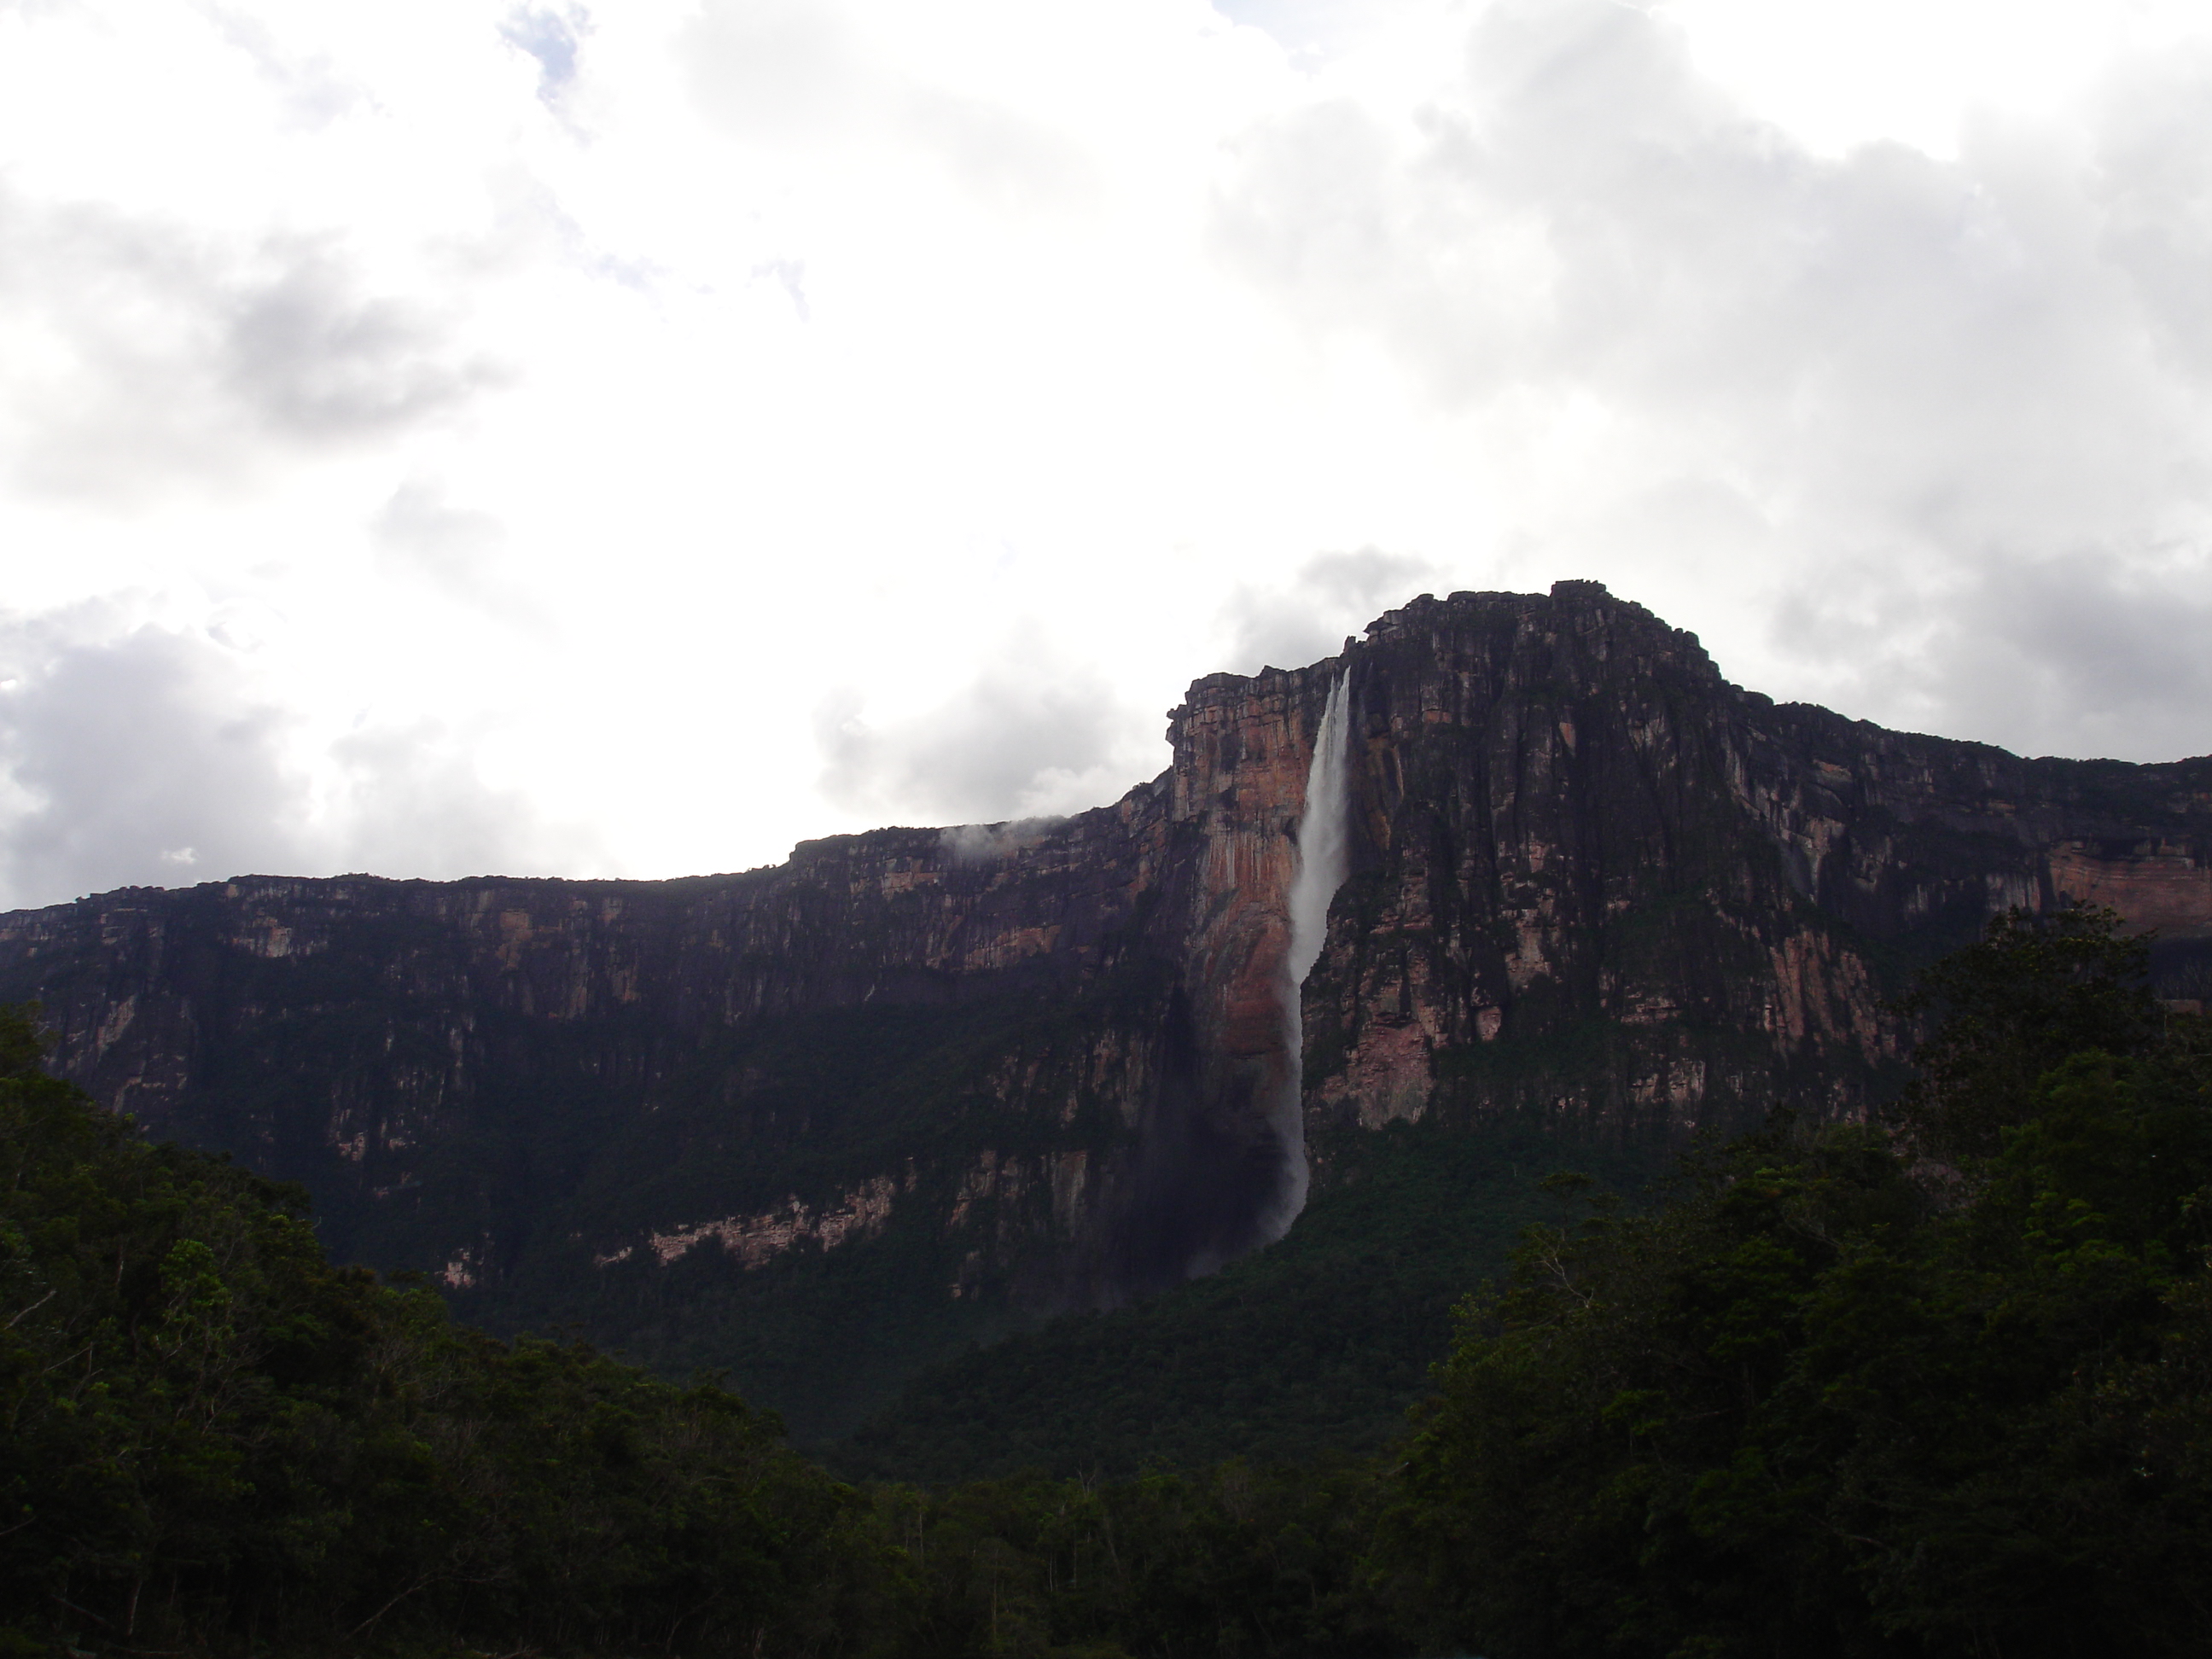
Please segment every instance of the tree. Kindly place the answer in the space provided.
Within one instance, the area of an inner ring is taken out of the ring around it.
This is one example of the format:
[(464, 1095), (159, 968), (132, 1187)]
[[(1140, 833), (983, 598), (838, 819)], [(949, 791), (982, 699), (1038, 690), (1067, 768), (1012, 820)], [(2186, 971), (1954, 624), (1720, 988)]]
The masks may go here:
[(1918, 1076), (1891, 1112), (1920, 1149), (1946, 1161), (1989, 1157), (1999, 1150), (2002, 1129), (2025, 1115), (2038, 1079), (2075, 1053), (2096, 1050), (2117, 1055), (2137, 1054), (2160, 1040), (2165, 1022), (2148, 986), (2149, 936), (2124, 937), (2121, 918), (2111, 909), (2072, 907), (2041, 915), (2014, 908), (1990, 919), (1982, 939), (1933, 965), (1895, 1006), (1900, 1013), (1936, 1023), (1913, 1054)]
[(22, 1012), (0, 1013), (0, 1620), (14, 1620), (15, 1647), (174, 1650), (257, 1644), (315, 1652), (374, 1642), (459, 1641), (602, 1651), (835, 1654), (880, 1652), (902, 1625), (894, 1584), (863, 1499), (789, 1452), (776, 1425), (712, 1383), (678, 1388), (579, 1345), (525, 1339), (507, 1344), (450, 1324), (436, 1296), (328, 1261), (307, 1221), (305, 1195), (206, 1156), (141, 1139), (133, 1124), (36, 1070), (37, 1032)]
[[(1944, 1013), (1907, 1128), (1776, 1123), (1692, 1161), (1671, 1203), (1530, 1235), (1504, 1291), (1471, 1301), (1401, 1476), (1399, 1546), (1425, 1567), (1438, 1641), (1505, 1659), (1578, 1656), (2057, 1655), (2097, 1650), (2177, 1655), (2212, 1650), (2212, 1066), (2197, 1024), (2162, 1024), (2134, 975), (2142, 958), (2106, 917), (2076, 915), (2046, 930), (2005, 917), (1982, 942), (1931, 971), (1920, 994)], [(1922, 1155), (1930, 1142), (1972, 1163), (1972, 1182), (1946, 1182)]]

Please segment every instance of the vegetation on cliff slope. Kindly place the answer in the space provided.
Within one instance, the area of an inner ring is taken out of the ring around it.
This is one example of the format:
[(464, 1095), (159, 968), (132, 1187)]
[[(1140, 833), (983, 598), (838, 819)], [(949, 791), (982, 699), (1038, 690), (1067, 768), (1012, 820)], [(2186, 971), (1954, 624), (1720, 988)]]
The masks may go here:
[(1394, 1653), (1402, 1647), (1366, 1577), (1384, 1482), (1373, 1468), (1160, 1473), (1113, 1486), (1030, 1477), (941, 1492), (842, 1486), (784, 1446), (780, 1425), (714, 1385), (673, 1386), (577, 1344), (495, 1340), (452, 1323), (434, 1293), (329, 1262), (303, 1218), (304, 1197), (204, 1154), (147, 1141), (71, 1086), (37, 1074), (37, 1037), (21, 1017), (0, 1017), (0, 1653), (494, 1653), (969, 1656), (1138, 1652)]
[(2202, 1653), (2212, 1639), (2212, 1059), (2201, 1021), (2165, 1022), (2138, 983), (2139, 948), (2112, 938), (2111, 919), (2075, 915), (2046, 925), (2010, 916), (1924, 981), (1924, 1000), (1944, 1016), (1893, 1127), (1779, 1123), (1692, 1162), (1674, 1202), (1644, 1216), (1594, 1215), (1577, 1230), (1534, 1232), (1505, 1290), (1471, 1304), (1404, 1470), (1404, 1546), (1421, 1557), (1443, 1632), (1503, 1656)]
[(1200, 1468), (1231, 1460), (1293, 1464), (1323, 1455), (1378, 1455), (1404, 1433), (1406, 1412), (1429, 1391), (1431, 1369), (1450, 1340), (1453, 1308), (1472, 1286), (1504, 1273), (1522, 1230), (1563, 1214), (1542, 1181), (1565, 1158), (1613, 1189), (1635, 1193), (1659, 1171), (1662, 1153), (1651, 1141), (1563, 1146), (1556, 1129), (1518, 1114), (1477, 1124), (1397, 1123), (1376, 1131), (1348, 1127), (1315, 1148), (1320, 1170), (1313, 1198), (1286, 1237), (1205, 1278), (1109, 1313), (1068, 1316), (923, 1372), (896, 1403), (844, 1443), (821, 1449), (830, 1466), (848, 1476), (940, 1483), (1024, 1473), (1129, 1478), (1151, 1467)]
[(784, 1448), (777, 1428), (717, 1388), (676, 1388), (577, 1346), (497, 1342), (450, 1323), (436, 1295), (330, 1265), (301, 1216), (301, 1196), (201, 1154), (147, 1143), (72, 1087), (37, 1075), (30, 1028), (13, 1018), (0, 1029), (0, 1613), (21, 1638), (126, 1651), (238, 1644), (283, 1651), (425, 1631), (512, 1648), (789, 1651), (836, 1645), (823, 1634), (866, 1625), (865, 1601), (885, 1584), (864, 1546), (865, 1504)]
[(0, 1032), (0, 1652), (447, 1651), (969, 1656), (1387, 1656), (1458, 1650), (1509, 1659), (2201, 1653), (2212, 1637), (2212, 1037), (2151, 1004), (2108, 917), (2008, 918), (1925, 981), (1929, 1063), (1892, 1124), (1814, 1127), (1787, 1120), (1689, 1159), (1669, 1203), (1528, 1231), (1505, 1285), (1475, 1297), (1407, 1439), (1377, 1460), (1147, 1472), (1120, 1482), (1024, 1476), (939, 1489), (843, 1486), (786, 1449), (775, 1425), (713, 1386), (673, 1387), (575, 1346), (496, 1342), (449, 1324), (429, 1293), (329, 1266), (301, 1218), (298, 1196), (203, 1157), (153, 1145), (34, 1069), (36, 1042), (21, 1020)]

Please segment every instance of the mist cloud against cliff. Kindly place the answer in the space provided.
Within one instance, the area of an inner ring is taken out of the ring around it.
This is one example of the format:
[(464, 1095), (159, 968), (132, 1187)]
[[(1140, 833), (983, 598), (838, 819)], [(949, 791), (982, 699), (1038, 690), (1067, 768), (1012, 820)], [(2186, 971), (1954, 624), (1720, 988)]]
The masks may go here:
[(634, 0), (623, 5), (417, 0), (350, 9), (269, 0), (0, 0), (0, 902), (261, 870), (671, 874), (775, 860), (799, 837), (872, 823), (1050, 815), (1101, 801), (1164, 764), (1160, 715), (1198, 673), (1307, 660), (1413, 592), (1596, 577), (1701, 635), (1732, 678), (1886, 722), (2048, 752), (2157, 758), (2212, 750), (2205, 632), (2212, 619), (2212, 4), (1764, 0)]

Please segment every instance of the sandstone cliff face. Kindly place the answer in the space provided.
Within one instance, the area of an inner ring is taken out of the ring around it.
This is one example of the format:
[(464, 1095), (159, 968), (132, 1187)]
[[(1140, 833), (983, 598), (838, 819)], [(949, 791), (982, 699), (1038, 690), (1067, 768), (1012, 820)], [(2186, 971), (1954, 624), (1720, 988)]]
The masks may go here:
[(2159, 927), (2164, 989), (2196, 995), (2212, 939), (2212, 762), (2150, 767), (2018, 758), (1989, 747), (1899, 733), (1744, 692), (1724, 683), (1696, 641), (1590, 585), (1566, 583), (1545, 598), (1490, 594), (1421, 600), (1383, 618), (1346, 653), (1364, 741), (1359, 777), (1364, 872), (1334, 911), (1329, 952), (1307, 988), (1309, 1114), (1317, 1124), (1530, 1107), (1615, 1128), (1681, 1127), (1785, 1098), (1825, 1110), (1855, 1110), (1895, 1072), (1905, 1038), (1881, 1006), (1899, 973), (1968, 939), (1995, 908), (2108, 902), (2136, 926)]
[(1902, 1037), (1881, 1007), (1902, 971), (1967, 937), (1993, 908), (2085, 899), (2160, 928), (2166, 992), (2202, 998), (2212, 952), (2212, 766), (2035, 761), (1772, 703), (1727, 684), (1693, 639), (1588, 583), (1551, 593), (1418, 599), (1312, 668), (1200, 679), (1170, 717), (1171, 768), (1112, 805), (1054, 823), (878, 832), (804, 844), (777, 868), (667, 883), (244, 878), (178, 891), (133, 890), (0, 919), (0, 997), (42, 999), (65, 1072), (155, 1130), (216, 1146), (311, 1187), (341, 1251), (430, 1269), (478, 1317), (575, 1321), (653, 1354), (726, 1363), (773, 1401), (776, 1347), (861, 1352), (863, 1328), (906, 1330), (883, 1363), (854, 1361), (854, 1410), (931, 1351), (1027, 1309), (1114, 1301), (1248, 1249), (1279, 1176), (1267, 1109), (1292, 1073), (1280, 1006), (1297, 830), (1316, 731), (1334, 678), (1348, 675), (1354, 864), (1304, 994), (1304, 1096), (1315, 1141), (1401, 1119), (1529, 1112), (1575, 1133), (1670, 1136), (1788, 1097), (1818, 1110), (1855, 1110), (1895, 1075)]

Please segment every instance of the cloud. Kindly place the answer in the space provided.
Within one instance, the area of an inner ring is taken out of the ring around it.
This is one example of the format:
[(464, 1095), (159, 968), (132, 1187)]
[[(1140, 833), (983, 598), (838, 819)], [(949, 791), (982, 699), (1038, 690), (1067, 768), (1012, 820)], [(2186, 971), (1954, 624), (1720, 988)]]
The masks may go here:
[(354, 869), (441, 878), (483, 873), (550, 873), (590, 866), (601, 853), (588, 830), (549, 823), (523, 793), (486, 785), (475, 761), (483, 736), (435, 720), (363, 726), (318, 750), (300, 741), (299, 721), (258, 693), (240, 653), (199, 635), (147, 625), (116, 633), (105, 616), (16, 619), (0, 637), (0, 903), (41, 904), (131, 884), (173, 887), (248, 873), (328, 874)]
[(2089, 189), (2100, 222), (2100, 251), (2130, 280), (2160, 347), (2177, 369), (2199, 383), (2212, 380), (2212, 307), (2205, 304), (2203, 275), (2212, 265), (2212, 41), (2200, 39), (2182, 43), (2117, 79), (2100, 98)]
[(937, 152), (950, 171), (973, 196), (1010, 215), (1086, 209), (1098, 199), (1102, 185), (1096, 169), (1080, 146), (1048, 126), (983, 100), (918, 87), (908, 94), (902, 125), (918, 141)]
[[(1964, 660), (1992, 661), (2034, 635), (2029, 598), (2115, 617), (2160, 593), (2183, 615), (2212, 597), (2204, 556), (2212, 493), (2205, 444), (2212, 344), (2201, 278), (2212, 235), (2212, 59), (2204, 48), (2120, 65), (2103, 99), (2078, 117), (1972, 122), (1953, 160), (1879, 142), (1828, 158), (1745, 111), (1696, 70), (1683, 33), (1660, 15), (1601, 0), (1504, 0), (1480, 14), (1460, 75), (1408, 124), (1341, 98), (1275, 116), (1248, 133), (1214, 205), (1213, 244), (1229, 266), (1291, 308), (1316, 337), (1374, 340), (1499, 459), (1485, 473), (1491, 511), (1510, 527), (1519, 568), (1595, 575), (1662, 610), (1766, 611), (1770, 647), (1795, 655), (1802, 688), (1857, 696), (1853, 712), (1990, 736), (1999, 703), (1911, 659), (1936, 642)], [(2118, 728), (2138, 695), (2118, 663), (2084, 648), (2069, 656), (2059, 732)], [(1874, 594), (1897, 626), (1858, 628)], [(1822, 635), (1855, 640), (1857, 662), (1822, 648)]]
[(1056, 661), (1036, 647), (1014, 647), (944, 702), (878, 721), (866, 720), (855, 695), (835, 692), (817, 706), (815, 734), (824, 763), (817, 786), (825, 798), (845, 809), (897, 821), (949, 823), (989, 823), (1081, 810), (1111, 799), (1124, 788), (1136, 724), (1103, 673)]
[(2108, 552), (2081, 552), (2039, 563), (1999, 565), (1971, 573), (1940, 605), (1917, 604), (1888, 588), (1870, 589), (1881, 597), (1850, 614), (1837, 605), (1808, 604), (1786, 608), (1778, 625), (1806, 654), (1838, 657), (1847, 665), (1842, 681), (1859, 697), (1878, 695), (1863, 680), (1881, 677), (1881, 690), (1903, 713), (1895, 724), (1954, 735), (1962, 727), (2017, 752), (2161, 760), (2207, 750), (2204, 709), (2212, 704), (2212, 665), (2201, 646), (2212, 634), (2212, 601), (2188, 598)]
[(368, 528), (381, 570), (422, 580), (447, 596), (508, 625), (542, 631), (549, 623), (537, 595), (506, 573), (505, 562), (508, 538), (505, 526), (495, 515), (452, 503), (442, 485), (416, 477), (400, 485), (369, 520)]
[(302, 852), (296, 831), (304, 795), (282, 764), (283, 714), (249, 696), (227, 654), (205, 641), (149, 626), (101, 642), (65, 642), (45, 629), (18, 632), (5, 643), (12, 683), (0, 696), (0, 746), (19, 805), (0, 835), (0, 862), (13, 902), (46, 902), (120, 884), (172, 885), (247, 872), (295, 869)]
[(1222, 666), (1241, 672), (1256, 672), (1261, 666), (1300, 667), (1336, 654), (1345, 638), (1356, 634), (1384, 611), (1403, 605), (1439, 574), (1438, 566), (1419, 557), (1370, 548), (1346, 552), (1322, 552), (1308, 558), (1287, 585), (1273, 587), (1240, 586), (1224, 609), (1222, 617), (1229, 638)]
[(396, 489), (369, 522), (372, 537), (380, 550), (397, 562), (423, 573), (455, 591), (473, 595), (481, 588), (486, 567), (506, 540), (503, 526), (491, 514), (452, 505), (441, 487), (413, 479)]
[(483, 874), (562, 874), (592, 866), (601, 854), (594, 836), (577, 826), (549, 824), (523, 791), (488, 786), (480, 775), (470, 736), (442, 722), (428, 720), (350, 732), (331, 745), (340, 779), (326, 816), (319, 860), (324, 868), (410, 874), (439, 880)]
[[(1218, 6), (718, 0), (585, 9), (571, 0), (374, 9), (68, 0), (9, 9), (0, 71), (0, 527), (13, 605), (102, 621), (0, 635), (26, 660), (0, 797), (0, 874), (62, 885), (189, 877), (230, 860), (428, 872), (577, 859), (641, 876), (759, 863), (829, 830), (1063, 812), (1109, 799), (1159, 765), (1158, 714), (1198, 673), (1310, 662), (1412, 592), (1597, 579), (1702, 636), (1733, 678), (1877, 720), (2031, 748), (2155, 757), (2212, 745), (2212, 702), (2185, 644), (2212, 599), (2212, 56), (2199, 8), (2156, 53), (2118, 56), (2105, 23), (1987, 31), (1981, 3), (1852, 11), (1849, 65), (1905, 64), (1913, 110), (1798, 48), (1787, 76), (1740, 47), (1791, 34), (1764, 7), (1553, 0), (1220, 0)], [(143, 844), (51, 738), (106, 697), (228, 754), (260, 832), (165, 773)], [(2087, 43), (2041, 102), (1984, 99), (1953, 141), (1936, 130), (2032, 37)], [(1010, 647), (1021, 618), (1050, 618), (1051, 641)]]
[(222, 40), (249, 58), (259, 77), (277, 94), (289, 125), (310, 131), (324, 128), (369, 101), (368, 90), (343, 75), (325, 53), (288, 51), (273, 27), (240, 6), (204, 3), (201, 12)]
[(1264, 30), (1301, 61), (1325, 57), (1362, 37), (1372, 26), (1382, 0), (1363, 0), (1358, 4), (1347, 4), (1345, 0), (1212, 0), (1213, 9), (1233, 21)]
[(836, 9), (816, 0), (707, 0), (677, 48), (696, 99), (718, 125), (743, 137), (774, 139), (833, 133), (862, 100), (869, 73), (860, 43)]
[(1947, 665), (1962, 683), (1949, 693), (1953, 703), (1984, 700), (1979, 723), (2009, 722), (2023, 747), (2038, 736), (2063, 733), (2079, 753), (2108, 755), (2122, 746), (2139, 754), (2174, 755), (2206, 741), (2202, 711), (2212, 702), (2212, 661), (2203, 645), (2212, 635), (2212, 603), (2183, 601), (2110, 556), (2080, 555), (2034, 568), (1994, 574), (1986, 580), (1987, 633), (2014, 657), (2003, 673), (1973, 672), (1978, 665), (1963, 653)]
[(1066, 820), (1059, 817), (1042, 817), (993, 823), (968, 823), (948, 828), (942, 833), (941, 846), (956, 864), (973, 866), (999, 861), (1038, 845), (1052, 830)]
[(800, 322), (811, 321), (811, 313), (805, 289), (805, 270), (803, 260), (777, 259), (757, 264), (749, 274), (748, 283), (772, 279), (790, 301), (795, 315)]
[(685, 33), (682, 54), (694, 99), (713, 123), (734, 137), (778, 145), (880, 146), (878, 155), (928, 155), (975, 201), (1012, 217), (1083, 210), (1098, 202), (1103, 187), (1098, 167), (1082, 145), (1051, 121), (1023, 112), (1004, 94), (1024, 90), (1002, 84), (983, 93), (946, 83), (946, 76), (888, 51), (861, 19), (824, 0), (708, 0)]
[(331, 246), (320, 239), (265, 246), (261, 272), (232, 289), (222, 308), (214, 380), (262, 430), (311, 443), (380, 435), (445, 409), (498, 377), (485, 365), (444, 362), (440, 331), (418, 302), (362, 295)]
[(9, 469), (18, 486), (42, 495), (138, 503), (185, 484), (234, 484), (282, 453), (345, 447), (391, 438), (505, 381), (505, 373), (460, 343), (428, 306), (414, 298), (369, 293), (334, 235), (268, 234), (246, 242), (83, 203), (32, 203), (0, 187), (0, 347), (12, 348), (16, 370), (0, 395), (0, 433), (12, 439)]
[(571, 5), (559, 9), (528, 5), (515, 7), (498, 26), (501, 38), (537, 62), (540, 73), (538, 96), (544, 102), (555, 103), (575, 78), (581, 38), (592, 32), (589, 13), (581, 6)]

